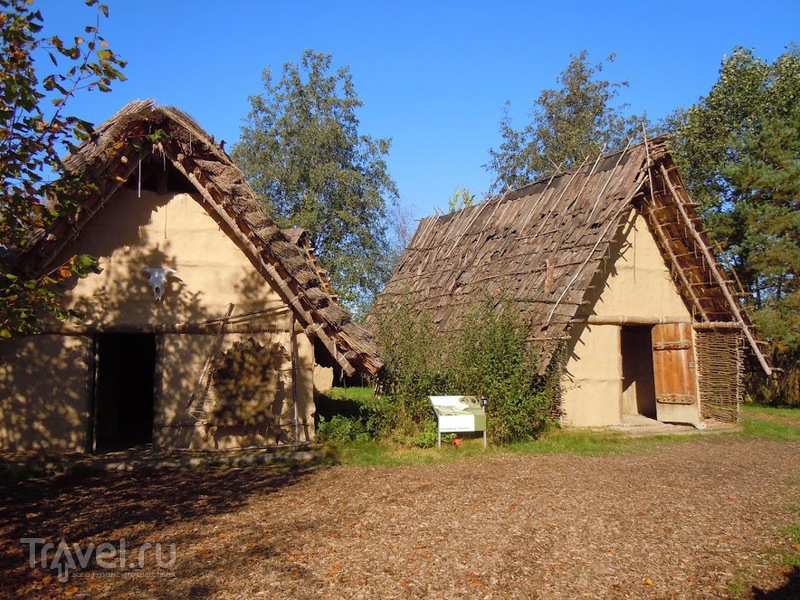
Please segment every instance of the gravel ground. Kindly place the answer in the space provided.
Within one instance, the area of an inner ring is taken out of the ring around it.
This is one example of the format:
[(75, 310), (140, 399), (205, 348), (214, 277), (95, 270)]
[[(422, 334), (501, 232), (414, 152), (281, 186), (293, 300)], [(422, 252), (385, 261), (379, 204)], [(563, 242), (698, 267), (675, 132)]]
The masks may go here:
[[(779, 552), (795, 552), (781, 529), (800, 520), (790, 503), (800, 503), (800, 443), (711, 436), (655, 446), (644, 452), (598, 456), (527, 456), (497, 455), (432, 466), (392, 467), (339, 466), (282, 470), (273, 468), (164, 470), (82, 475), (0, 484), (0, 597), (252, 598), (635, 598), (800, 597), (798, 571), (787, 572), (779, 566)], [(145, 556), (142, 569), (102, 569), (96, 566), (74, 572), (67, 583), (60, 583), (52, 570), (28, 567), (28, 546), (19, 542), (24, 536), (81, 544), (126, 541), (127, 556)], [(174, 543), (176, 560), (170, 568), (158, 567), (153, 547), (137, 552), (144, 542)]]

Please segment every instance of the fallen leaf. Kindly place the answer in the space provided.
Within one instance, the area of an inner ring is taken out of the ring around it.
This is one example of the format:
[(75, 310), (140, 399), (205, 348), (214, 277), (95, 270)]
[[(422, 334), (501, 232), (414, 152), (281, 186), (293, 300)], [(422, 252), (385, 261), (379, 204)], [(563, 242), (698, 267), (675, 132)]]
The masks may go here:
[(654, 584), (653, 580), (652, 579), (648, 577), (649, 578), (645, 578), (643, 582), (643, 585), (649, 586), (653, 586)]

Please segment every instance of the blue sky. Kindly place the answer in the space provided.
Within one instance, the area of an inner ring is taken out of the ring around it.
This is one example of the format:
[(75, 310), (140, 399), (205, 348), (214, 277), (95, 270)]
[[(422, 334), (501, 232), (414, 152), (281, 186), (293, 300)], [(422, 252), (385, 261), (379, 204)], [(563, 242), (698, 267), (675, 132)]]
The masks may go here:
[[(558, 74), (568, 65), (570, 55), (586, 49), (593, 64), (616, 52), (616, 62), (605, 67), (602, 76), (613, 81), (629, 81), (619, 98), (656, 121), (675, 109), (695, 103), (715, 82), (721, 60), (737, 45), (755, 49), (756, 55), (772, 62), (792, 40), (800, 42), (800, 1), (589, 2), (431, 1), (370, 2), (326, 1), (286, 2), (241, 0), (103, 0), (110, 8), (110, 19), (102, 19), (99, 28), (113, 50), (128, 62), (126, 82), (116, 84), (111, 94), (88, 94), (76, 99), (70, 112), (98, 124), (133, 98), (154, 98), (158, 103), (176, 106), (192, 114), (209, 133), (232, 144), (249, 109), (248, 96), (261, 92), (261, 72), (269, 66), (278, 76), (285, 61), (297, 61), (306, 47), (332, 54), (335, 66), (349, 65), (358, 94), (364, 105), (359, 114), (363, 134), (393, 139), (388, 167), (399, 188), (402, 203), (419, 218), (445, 207), (456, 186), (465, 186), (480, 198), (492, 179), (481, 166), (489, 160), (488, 149), (500, 145), (499, 126), (505, 101), (510, 101), (514, 123), (521, 127), (542, 89), (555, 87)], [(94, 13), (79, 0), (36, 0), (49, 31), (71, 38), (94, 20)]]

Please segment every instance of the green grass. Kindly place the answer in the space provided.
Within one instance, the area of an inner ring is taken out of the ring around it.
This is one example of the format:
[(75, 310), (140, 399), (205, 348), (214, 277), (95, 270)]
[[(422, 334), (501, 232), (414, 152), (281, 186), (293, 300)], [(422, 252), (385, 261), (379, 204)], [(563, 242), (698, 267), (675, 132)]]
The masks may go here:
[(742, 404), (742, 410), (744, 415), (769, 415), (783, 417), (788, 417), (792, 419), (796, 419), (800, 424), (800, 407), (774, 407), (751, 404)]
[(800, 440), (800, 409), (794, 408), (778, 408), (753, 405), (743, 405), (742, 434), (748, 437), (785, 441)]
[(782, 531), (783, 534), (788, 537), (790, 543), (795, 545), (800, 544), (800, 523), (796, 523), (786, 527)]
[(324, 394), (334, 400), (352, 400), (356, 402), (361, 403), (370, 398), (374, 395), (374, 391), (372, 387), (351, 387), (345, 388), (339, 387), (335, 387)]
[(663, 442), (677, 442), (689, 440), (691, 436), (661, 435), (642, 437), (631, 437), (619, 432), (597, 431), (570, 429), (564, 430), (554, 429), (535, 441), (510, 445), (505, 447), (508, 452), (531, 454), (557, 454), (602, 455), (636, 452), (648, 450)]
[(783, 423), (762, 421), (754, 419), (746, 418), (742, 420), (742, 434), (747, 437), (785, 441), (800, 440), (800, 425), (796, 426)]
[(689, 440), (693, 436), (660, 436), (631, 438), (615, 432), (601, 432), (554, 429), (535, 441), (483, 448), (481, 436), (466, 438), (460, 447), (443, 443), (441, 450), (434, 448), (425, 449), (408, 447), (403, 445), (377, 441), (361, 441), (332, 445), (335, 459), (342, 464), (378, 466), (403, 466), (439, 464), (490, 456), (515, 455), (523, 454), (528, 455), (574, 454), (596, 456), (649, 451), (661, 443), (675, 443)]
[[(459, 447), (444, 443), (441, 450), (434, 448), (429, 449), (411, 448), (405, 445), (382, 441), (356, 441), (332, 445), (332, 452), (337, 461), (344, 464), (398, 466), (438, 464), (479, 457), (509, 454), (544, 455), (554, 454), (607, 455), (649, 451), (665, 443), (676, 443), (694, 440), (697, 436), (662, 435), (643, 437), (630, 437), (618, 432), (569, 429), (565, 430), (554, 428), (535, 441), (508, 445), (500, 447), (492, 446), (485, 450), (479, 437), (468, 439)], [(764, 407), (746, 404), (743, 408), (742, 430), (733, 434), (751, 438), (784, 441), (800, 440), (800, 409)], [(359, 405), (374, 394), (371, 387), (351, 387), (347, 388), (334, 388), (326, 394), (331, 400), (349, 402)]]
[(481, 440), (467, 440), (459, 447), (443, 444), (442, 449), (431, 448), (427, 449), (406, 447), (401, 445), (377, 441), (357, 441), (333, 446), (337, 461), (343, 464), (366, 466), (398, 466), (427, 465), (452, 462), (465, 459), (489, 455), (499, 453), (496, 449), (491, 448), (484, 450)]

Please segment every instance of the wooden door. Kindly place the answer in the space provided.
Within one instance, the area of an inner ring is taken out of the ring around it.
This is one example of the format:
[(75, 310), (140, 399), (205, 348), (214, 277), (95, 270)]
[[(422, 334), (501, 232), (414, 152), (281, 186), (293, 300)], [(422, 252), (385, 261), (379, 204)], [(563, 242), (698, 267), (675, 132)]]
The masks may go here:
[(695, 377), (695, 362), (693, 348), (691, 323), (670, 323), (655, 325), (652, 331), (653, 363), (657, 419), (664, 422), (695, 423), (699, 421), (699, 415)]

